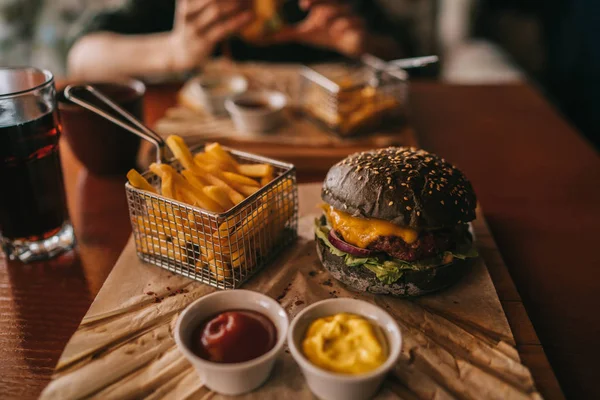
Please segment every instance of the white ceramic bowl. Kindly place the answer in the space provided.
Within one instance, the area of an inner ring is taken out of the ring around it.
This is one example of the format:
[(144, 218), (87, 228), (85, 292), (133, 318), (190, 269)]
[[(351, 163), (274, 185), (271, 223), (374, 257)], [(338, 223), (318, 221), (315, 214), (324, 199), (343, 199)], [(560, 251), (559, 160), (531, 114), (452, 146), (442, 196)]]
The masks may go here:
[(245, 92), (248, 86), (248, 81), (242, 75), (230, 74), (226, 74), (206, 73), (196, 78), (196, 84), (193, 91), (205, 110), (214, 115), (221, 115), (226, 114), (225, 102), (230, 96), (239, 94)]
[[(283, 111), (287, 103), (287, 98), (283, 93), (275, 91), (250, 91), (233, 96), (226, 100), (225, 107), (231, 116), (237, 130), (242, 133), (261, 133), (270, 131), (281, 125), (285, 120)], [(244, 107), (237, 103), (250, 102), (260, 103), (268, 105), (267, 107), (255, 108)]]
[[(174, 336), (179, 349), (193, 365), (204, 385), (215, 392), (228, 395), (236, 395), (252, 391), (267, 380), (277, 357), (281, 352), (286, 339), (289, 322), (286, 312), (274, 299), (259, 293), (247, 290), (228, 290), (211, 294), (198, 299), (187, 307), (180, 316), (176, 324)], [(228, 364), (211, 362), (199, 357), (192, 352), (189, 345), (191, 332), (203, 321), (210, 317), (222, 312), (231, 310), (250, 310), (258, 312), (269, 318), (275, 326), (277, 331), (277, 340), (275, 346), (267, 353), (257, 358), (245, 362)]]
[[(306, 308), (296, 316), (290, 327), (288, 335), (288, 344), (291, 354), (300, 367), (312, 392), (322, 400), (361, 400), (370, 398), (374, 395), (385, 378), (386, 374), (394, 367), (400, 354), (402, 341), (400, 329), (394, 319), (380, 307), (361, 300), (338, 298), (318, 302)], [(389, 355), (385, 363), (375, 370), (368, 373), (357, 375), (349, 375), (330, 372), (313, 365), (302, 353), (302, 342), (309, 326), (315, 319), (344, 312), (355, 314), (366, 318), (381, 327), (387, 339), (389, 350)]]

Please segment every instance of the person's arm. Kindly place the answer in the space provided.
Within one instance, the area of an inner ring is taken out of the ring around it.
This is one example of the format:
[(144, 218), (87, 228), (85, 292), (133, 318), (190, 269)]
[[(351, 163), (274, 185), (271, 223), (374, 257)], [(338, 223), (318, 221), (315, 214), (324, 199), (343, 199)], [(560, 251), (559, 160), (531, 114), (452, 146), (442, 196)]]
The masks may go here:
[(142, 35), (126, 35), (109, 32), (96, 32), (82, 37), (74, 45), (68, 54), (68, 67), (70, 75), (75, 78), (90, 81), (115, 77), (130, 76), (148, 76), (157, 75), (178, 69), (171, 57), (170, 51), (171, 33), (166, 32)]
[[(230, 34), (238, 31), (252, 20), (251, 4), (250, 0), (178, 0), (175, 12), (168, 15), (159, 15), (160, 9), (152, 10), (150, 6), (157, 3), (134, 0), (123, 14), (112, 18), (113, 23), (101, 26), (99, 30), (80, 37), (73, 46), (68, 57), (69, 72), (76, 78), (90, 80), (124, 76), (146, 76), (185, 71), (201, 65), (211, 54), (216, 45)], [(168, 31), (161, 29), (157, 32), (152, 32), (151, 26), (153, 21), (170, 18), (172, 28)]]

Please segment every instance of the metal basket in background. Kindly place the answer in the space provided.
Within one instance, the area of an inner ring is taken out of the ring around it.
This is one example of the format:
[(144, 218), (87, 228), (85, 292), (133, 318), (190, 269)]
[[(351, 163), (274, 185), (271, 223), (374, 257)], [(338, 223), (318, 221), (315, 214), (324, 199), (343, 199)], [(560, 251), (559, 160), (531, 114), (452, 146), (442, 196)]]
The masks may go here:
[[(126, 193), (137, 254), (143, 260), (173, 272), (222, 289), (233, 289), (238, 287), (260, 269), (271, 261), (297, 237), (298, 213), (298, 201), (296, 173), (293, 165), (239, 151), (229, 150), (232, 157), (240, 162), (248, 164), (268, 164), (272, 166), (275, 178), (229, 210), (221, 213), (212, 212), (156, 194), (126, 184)], [(157, 161), (169, 164), (179, 173), (182, 168), (177, 160), (165, 160), (165, 145), (161, 137), (138, 121), (131, 115), (89, 85), (71, 85), (65, 89), (65, 95), (68, 99), (117, 124), (154, 144), (157, 150)], [(121, 115), (117, 118), (75, 94), (76, 89), (86, 91)], [(150, 171), (143, 174), (152, 186), (158, 187), (161, 179)]]
[[(221, 289), (237, 288), (256, 272), (271, 261), (297, 237), (298, 206), (296, 172), (292, 165), (230, 149), (231, 156), (244, 163), (266, 163), (274, 166), (276, 178), (240, 203), (224, 213), (215, 213), (126, 185), (127, 198), (135, 243), (138, 256), (143, 260), (171, 271)], [(152, 184), (158, 187), (160, 179), (149, 171), (143, 175)], [(172, 162), (172, 166), (179, 172), (181, 168), (178, 162)]]
[(408, 84), (406, 72), (398, 69), (386, 71), (363, 63), (358, 65), (346, 66), (305, 67), (301, 73), (302, 85), (301, 106), (305, 114), (311, 119), (342, 136), (350, 136), (362, 133), (368, 133), (384, 127), (390, 123), (399, 121), (403, 118), (408, 94)]

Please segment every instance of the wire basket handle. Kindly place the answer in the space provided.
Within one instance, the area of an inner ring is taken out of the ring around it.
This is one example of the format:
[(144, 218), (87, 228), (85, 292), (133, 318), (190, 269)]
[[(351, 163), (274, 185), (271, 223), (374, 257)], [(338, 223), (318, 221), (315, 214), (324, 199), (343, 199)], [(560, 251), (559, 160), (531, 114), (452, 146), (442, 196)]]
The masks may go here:
[[(64, 91), (65, 97), (69, 100), (110, 121), (144, 139), (153, 144), (156, 148), (156, 158), (158, 163), (164, 162), (165, 158), (165, 142), (158, 134), (146, 126), (127, 111), (92, 86), (90, 85), (68, 85)], [(103, 103), (115, 111), (127, 120), (130, 124), (112, 115), (73, 93), (74, 90), (84, 90), (91, 94)]]
[(388, 62), (387, 62), (371, 54), (367, 53), (361, 56), (361, 61), (366, 65), (374, 69), (378, 74), (384, 71), (393, 76), (402, 80), (407, 80), (408, 76), (405, 69), (420, 68), (439, 61), (438, 55), (425, 56), (393, 60)]

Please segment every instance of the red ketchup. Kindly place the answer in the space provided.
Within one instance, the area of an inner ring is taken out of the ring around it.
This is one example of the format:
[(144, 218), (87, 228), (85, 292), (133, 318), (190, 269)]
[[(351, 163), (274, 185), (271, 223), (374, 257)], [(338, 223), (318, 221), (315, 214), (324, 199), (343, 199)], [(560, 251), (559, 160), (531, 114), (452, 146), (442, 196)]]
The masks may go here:
[(266, 353), (274, 347), (276, 340), (276, 330), (274, 324), (266, 316), (254, 311), (241, 310), (223, 312), (203, 322), (192, 332), (191, 347), (194, 353), (202, 358), (213, 362), (224, 363), (234, 363), (247, 361), (258, 357)]

